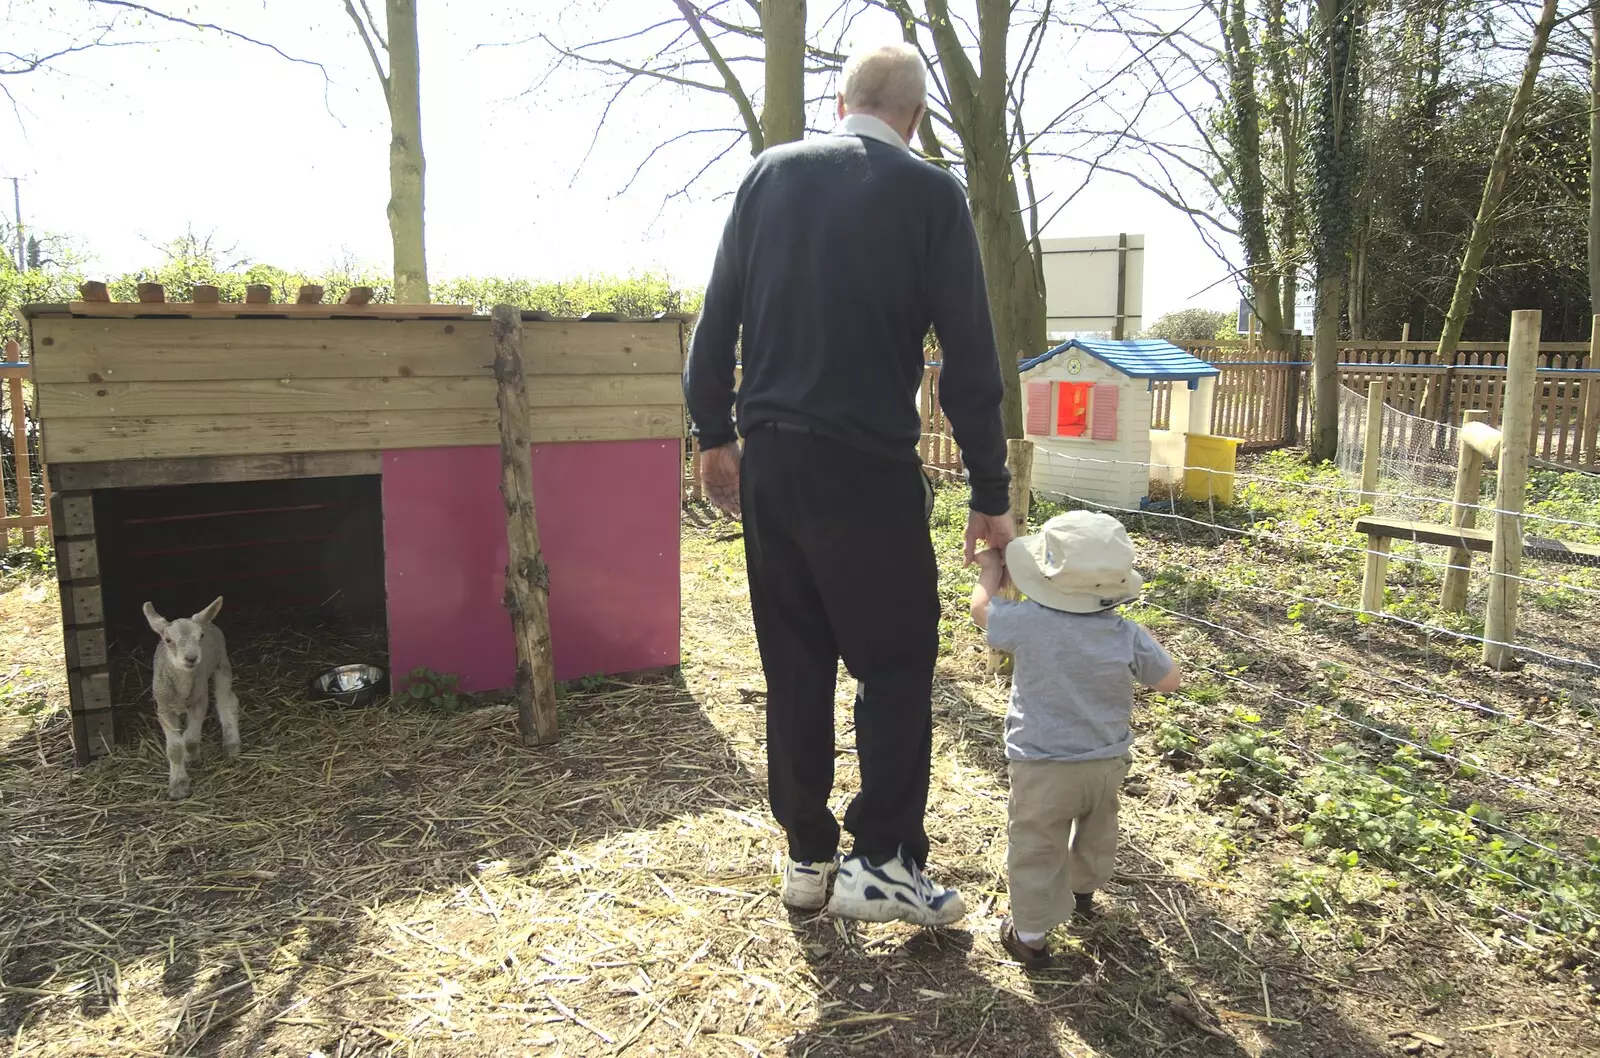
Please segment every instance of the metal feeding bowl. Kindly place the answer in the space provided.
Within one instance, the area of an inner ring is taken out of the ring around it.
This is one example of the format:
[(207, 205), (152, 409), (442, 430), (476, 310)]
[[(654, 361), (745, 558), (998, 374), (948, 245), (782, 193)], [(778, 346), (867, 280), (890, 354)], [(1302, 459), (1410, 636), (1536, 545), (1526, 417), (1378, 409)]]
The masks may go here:
[(350, 664), (329, 669), (312, 679), (310, 689), (313, 697), (342, 708), (359, 708), (369, 706), (386, 689), (387, 673), (382, 667), (364, 664)]

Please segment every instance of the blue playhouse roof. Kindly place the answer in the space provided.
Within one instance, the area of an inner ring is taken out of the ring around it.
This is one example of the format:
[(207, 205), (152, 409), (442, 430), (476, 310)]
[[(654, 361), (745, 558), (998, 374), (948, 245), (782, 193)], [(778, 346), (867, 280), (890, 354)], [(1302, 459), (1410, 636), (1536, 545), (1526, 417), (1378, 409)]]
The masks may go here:
[(1076, 338), (1019, 364), (1022, 372), (1038, 366), (1071, 349), (1080, 350), (1129, 377), (1139, 379), (1189, 381), (1204, 377), (1214, 377), (1220, 374), (1218, 368), (1195, 357), (1169, 342), (1161, 339), (1133, 339), (1121, 340)]

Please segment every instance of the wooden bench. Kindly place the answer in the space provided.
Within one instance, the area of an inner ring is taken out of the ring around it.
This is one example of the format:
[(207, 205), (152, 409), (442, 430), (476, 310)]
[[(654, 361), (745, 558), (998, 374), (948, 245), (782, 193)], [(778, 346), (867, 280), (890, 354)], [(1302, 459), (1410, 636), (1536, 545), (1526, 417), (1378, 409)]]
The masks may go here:
[[(1451, 526), (1422, 521), (1367, 516), (1356, 519), (1355, 529), (1368, 537), (1367, 559), (1363, 582), (1362, 610), (1374, 614), (1383, 612), (1383, 590), (1391, 541), (1398, 539), (1452, 548), (1462, 552), (1491, 552), (1494, 534), (1490, 530)], [(1600, 568), (1600, 545), (1570, 543), (1539, 537), (1525, 536), (1521, 555), (1525, 559)]]

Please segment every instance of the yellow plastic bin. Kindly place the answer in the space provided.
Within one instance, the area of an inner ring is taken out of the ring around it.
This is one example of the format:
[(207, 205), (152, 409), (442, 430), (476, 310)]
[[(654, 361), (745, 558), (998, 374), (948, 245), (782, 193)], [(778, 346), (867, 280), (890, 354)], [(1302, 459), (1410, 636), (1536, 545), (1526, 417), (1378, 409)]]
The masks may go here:
[(1220, 504), (1229, 504), (1233, 501), (1237, 450), (1243, 439), (1223, 436), (1187, 434), (1186, 439), (1185, 465), (1183, 493), (1186, 498), (1198, 502), (1214, 501)]

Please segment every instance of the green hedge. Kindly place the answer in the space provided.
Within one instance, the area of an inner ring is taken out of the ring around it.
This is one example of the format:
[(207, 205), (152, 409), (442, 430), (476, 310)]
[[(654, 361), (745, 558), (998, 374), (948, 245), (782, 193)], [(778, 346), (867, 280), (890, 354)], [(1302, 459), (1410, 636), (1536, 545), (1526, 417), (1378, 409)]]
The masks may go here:
[[(639, 317), (665, 313), (696, 313), (704, 296), (700, 289), (677, 286), (664, 274), (646, 273), (632, 276), (597, 275), (550, 281), (468, 277), (444, 279), (431, 284), (432, 301), (447, 304), (470, 304), (480, 313), (501, 302), (565, 317), (603, 311)], [(243, 301), (247, 284), (265, 284), (273, 288), (275, 301), (293, 302), (301, 285), (320, 284), (325, 288), (325, 301), (338, 302), (352, 286), (371, 286), (377, 303), (393, 302), (392, 277), (373, 271), (331, 269), (319, 274), (291, 271), (264, 264), (234, 269), (219, 268), (207, 255), (181, 255), (158, 267), (131, 272), (107, 281), (113, 301), (135, 301), (139, 282), (163, 283), (169, 301), (190, 301), (195, 284), (216, 285), (223, 301)], [(76, 301), (84, 275), (72, 270), (41, 269), (20, 273), (0, 260), (0, 339), (25, 340), (26, 328), (19, 311), (24, 304)]]

